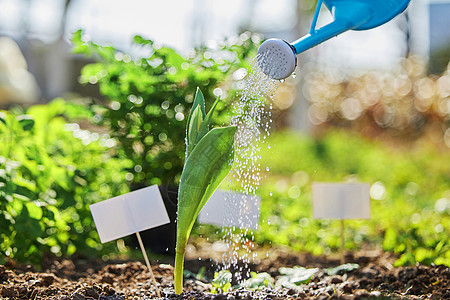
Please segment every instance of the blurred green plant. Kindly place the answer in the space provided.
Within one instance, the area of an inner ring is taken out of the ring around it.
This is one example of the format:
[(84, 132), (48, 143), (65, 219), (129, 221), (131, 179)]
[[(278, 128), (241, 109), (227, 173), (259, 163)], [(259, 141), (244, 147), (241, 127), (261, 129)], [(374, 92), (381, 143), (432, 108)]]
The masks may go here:
[(309, 283), (314, 275), (319, 272), (319, 268), (311, 268), (309, 269), (298, 266), (291, 268), (283, 267), (279, 269), (281, 275), (278, 279), (276, 283), (276, 287), (281, 287), (293, 289), (298, 289), (300, 285)]
[(25, 111), (18, 109), (0, 112), (0, 138), (3, 144), (0, 150), (0, 263), (4, 263), (7, 258), (20, 262), (30, 262), (38, 264), (47, 252), (58, 256), (74, 254), (96, 256), (100, 253), (114, 252), (114, 245), (108, 245), (106, 251), (98, 251), (103, 248), (98, 239), (88, 206), (93, 203), (129, 191), (124, 179), (125, 174), (122, 170), (129, 165), (130, 161), (114, 159), (109, 155), (110, 147), (107, 147), (109, 137), (83, 130), (76, 124), (68, 124), (63, 115), (78, 115), (80, 107), (66, 103), (60, 99), (46, 105), (36, 105)]
[[(264, 246), (286, 245), (295, 250), (306, 251), (316, 255), (324, 254), (329, 255), (339, 251), (340, 243), (340, 231), (339, 222), (332, 220), (313, 220), (311, 185), (313, 181), (329, 181), (333, 182), (358, 181), (370, 183), (371, 209), (371, 220), (346, 220), (346, 248), (357, 249), (363, 245), (368, 245), (396, 253), (399, 257), (396, 265), (413, 265), (417, 263), (450, 265), (450, 165), (442, 162), (450, 161), (450, 153), (430, 143), (421, 143), (411, 146), (386, 144), (366, 138), (344, 130), (331, 130), (325, 135), (313, 137), (290, 131), (275, 132), (267, 139), (270, 149), (263, 147), (261, 153), (261, 170), (268, 169), (263, 174), (258, 194), (262, 197), (259, 229), (254, 232), (248, 232), (246, 237)], [(214, 236), (218, 228), (203, 225), (195, 230), (197, 235)]]
[[(212, 123), (218, 125), (227, 124), (230, 120), (230, 103), (234, 100), (236, 83), (244, 76), (238, 74), (245, 73), (249, 62), (254, 56), (261, 40), (260, 36), (247, 33), (241, 34), (239, 38), (229, 40), (212, 49), (206, 47), (195, 50), (186, 58), (171, 48), (161, 46), (140, 36), (135, 36), (133, 42), (135, 47), (139, 47), (140, 53), (146, 53), (140, 58), (135, 58), (110, 46), (101, 46), (85, 39), (81, 29), (73, 35), (74, 52), (95, 58), (99, 61), (83, 67), (80, 79), (81, 84), (95, 84), (99, 86), (100, 92), (105, 99), (99, 104), (91, 105), (94, 112), (92, 119), (95, 124), (106, 127), (112, 137), (118, 141), (118, 156), (130, 159), (135, 164), (128, 170), (132, 177), (133, 188), (155, 184), (173, 185), (178, 183), (182, 171), (185, 152), (185, 137), (186, 119), (197, 87), (201, 88), (207, 100), (221, 96)], [(208, 108), (212, 103), (206, 102)]]
[(254, 289), (265, 288), (273, 288), (274, 286), (274, 280), (270, 275), (270, 274), (265, 272), (257, 273), (252, 271), (251, 273), (250, 271), (250, 278), (247, 279), (242, 282), (243, 283), (238, 286), (254, 290)]
[(353, 271), (359, 269), (359, 265), (354, 263), (346, 263), (333, 268), (327, 268), (323, 270), (324, 273), (330, 276), (338, 275), (339, 274), (344, 273), (348, 273)]
[(262, 150), (261, 167), (267, 166), (270, 171), (263, 175), (260, 191), (262, 199), (260, 228), (255, 233), (255, 241), (262, 245), (287, 245), (296, 250), (303, 250), (316, 254), (330, 254), (339, 249), (339, 222), (331, 220), (312, 220), (311, 183), (315, 181), (341, 181), (354, 180), (370, 183), (371, 209), (371, 220), (348, 220), (346, 228), (346, 248), (355, 249), (364, 244), (383, 247), (386, 251), (393, 251), (401, 257), (396, 264), (432, 263), (450, 265), (450, 165), (442, 162), (450, 161), (450, 152), (425, 144), (412, 148), (395, 148), (340, 130), (334, 130), (320, 137), (311, 137), (290, 131), (274, 133), (267, 141), (271, 148)]

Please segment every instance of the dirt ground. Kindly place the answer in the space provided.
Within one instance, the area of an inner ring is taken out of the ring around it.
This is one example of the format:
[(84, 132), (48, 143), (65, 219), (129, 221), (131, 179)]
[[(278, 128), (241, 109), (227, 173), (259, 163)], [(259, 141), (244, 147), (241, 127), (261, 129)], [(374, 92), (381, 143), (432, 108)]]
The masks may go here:
[[(219, 300), (232, 299), (271, 299), (275, 300), (288, 299), (450, 299), (450, 269), (444, 266), (415, 266), (395, 268), (392, 265), (395, 260), (393, 256), (380, 250), (362, 251), (347, 254), (346, 261), (359, 264), (359, 268), (353, 271), (330, 276), (325, 274), (324, 268), (339, 266), (338, 257), (312, 256), (310, 254), (289, 252), (284, 249), (272, 249), (248, 267), (250, 271), (267, 272), (274, 278), (280, 277), (279, 268), (299, 266), (319, 268), (319, 272), (314, 275), (309, 283), (301, 285), (296, 289), (282, 288), (278, 289), (268, 288), (253, 290), (238, 288), (223, 294), (211, 294), (211, 280), (219, 266), (211, 257), (219, 255), (217, 251), (211, 253), (212, 246), (197, 246), (191, 245), (184, 268), (196, 274), (204, 266), (206, 279), (199, 280), (187, 275), (184, 281), (184, 291), (180, 296), (173, 293), (173, 268), (169, 261), (152, 260), (152, 268), (163, 299), (215, 299)], [(107, 262), (78, 259), (74, 260), (60, 259), (43, 262), (43, 271), (37, 272), (33, 266), (0, 265), (0, 299), (51, 299), (70, 300), (93, 299), (111, 300), (132, 299), (157, 299), (155, 288), (150, 275), (144, 263), (139, 261), (111, 261)]]

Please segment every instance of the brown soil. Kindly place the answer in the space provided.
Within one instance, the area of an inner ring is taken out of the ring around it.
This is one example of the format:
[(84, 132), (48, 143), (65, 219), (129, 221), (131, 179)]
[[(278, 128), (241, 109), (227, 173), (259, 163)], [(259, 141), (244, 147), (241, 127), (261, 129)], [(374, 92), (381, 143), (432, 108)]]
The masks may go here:
[[(339, 260), (323, 256), (317, 257), (302, 253), (293, 253), (280, 249), (271, 249), (268, 254), (248, 266), (249, 269), (258, 272), (267, 272), (274, 278), (279, 276), (278, 269), (283, 266), (288, 267), (298, 266), (311, 267), (319, 267), (320, 271), (313, 277), (310, 283), (302, 285), (299, 289), (275, 289), (263, 288), (255, 291), (239, 288), (228, 293), (215, 295), (209, 293), (211, 287), (210, 282), (219, 265), (206, 257), (212, 257), (211, 247), (196, 247), (192, 246), (184, 268), (196, 274), (202, 267), (206, 267), (205, 280), (198, 280), (194, 278), (185, 277), (185, 293), (175, 296), (173, 288), (173, 266), (154, 260), (152, 268), (162, 294), (162, 299), (288, 299), (450, 299), (450, 269), (444, 266), (421, 266), (395, 268), (391, 265), (396, 259), (389, 254), (379, 251), (362, 251), (349, 254), (346, 258), (347, 262), (359, 263), (360, 268), (349, 273), (330, 276), (324, 274), (323, 268), (338, 266)], [(95, 262), (78, 259), (74, 261), (68, 260), (56, 260), (44, 263), (42, 271), (38, 272), (31, 266), (0, 265), (0, 299), (51, 299), (70, 300), (93, 299), (111, 300), (130, 299), (157, 299), (151, 277), (142, 262)], [(210, 256), (203, 256), (206, 252)]]

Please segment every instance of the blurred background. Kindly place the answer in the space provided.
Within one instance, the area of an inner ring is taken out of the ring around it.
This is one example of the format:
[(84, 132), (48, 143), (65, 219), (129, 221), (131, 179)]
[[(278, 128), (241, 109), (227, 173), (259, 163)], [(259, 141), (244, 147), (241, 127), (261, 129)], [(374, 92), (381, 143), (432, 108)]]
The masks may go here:
[[(100, 0), (93, 1), (81, 0), (0, 0), (1, 71), (0, 88), (0, 104), (19, 103), (41, 103), (72, 92), (85, 93), (77, 81), (81, 68), (86, 62), (83, 57), (71, 54), (70, 36), (78, 29), (83, 29), (86, 37), (100, 44), (109, 44), (123, 51), (132, 53), (132, 37), (137, 34), (173, 48), (183, 54), (188, 54), (192, 48), (202, 46), (213, 46), (224, 39), (237, 36), (246, 31), (261, 33), (267, 38), (276, 37), (292, 41), (308, 32), (315, 4), (312, 0), (285, 0), (274, 3), (267, 0), (235, 0), (224, 3), (201, 0), (178, 1), (170, 0), (163, 3), (133, 0), (129, 2)], [(307, 132), (311, 126), (324, 122), (333, 113), (316, 101), (310, 93), (303, 93), (309, 73), (319, 70), (323, 72), (331, 85), (363, 72), (394, 71), (403, 59), (413, 57), (412, 64), (421, 64), (427, 74), (441, 75), (447, 68), (450, 44), (450, 2), (443, 0), (413, 0), (406, 11), (392, 21), (373, 30), (358, 32), (348, 32), (300, 55), (296, 80), (291, 80), (279, 90), (283, 96), (276, 107), (284, 111), (282, 123)], [(330, 21), (331, 16), (324, 6), (317, 25), (322, 25)], [(355, 111), (347, 113), (354, 120), (365, 111), (367, 104), (361, 103)], [(412, 83), (404, 80), (396, 84), (403, 87), (401, 93), (407, 94), (405, 85), (413, 87)], [(448, 87), (448, 77), (444, 77), (438, 87)], [(418, 85), (424, 89), (431, 86), (422, 80)], [(378, 81), (386, 80), (374, 75)], [(448, 96), (444, 91), (444, 98)]]
[[(178, 182), (184, 159), (185, 118), (197, 86), (201, 86), (209, 105), (213, 98), (222, 96), (215, 117), (216, 126), (229, 122), (232, 103), (243, 86), (243, 79), (260, 43), (272, 37), (293, 41), (309, 32), (316, 0), (233, 0), (223, 1), (189, 0), (144, 1), (134, 0), (0, 0), (0, 140), (6, 141), (0, 151), (0, 250), (0, 263), (7, 257), (23, 261), (39, 262), (39, 258), (49, 252), (57, 256), (77, 254), (107, 257), (113, 253), (125, 253), (127, 248), (123, 240), (103, 245), (99, 242), (89, 210), (90, 204), (151, 184), (173, 186)], [(352, 249), (368, 244), (398, 254), (400, 264), (413, 264), (417, 262), (450, 264), (450, 45), (450, 0), (412, 0), (407, 10), (390, 22), (372, 30), (347, 32), (299, 55), (296, 74), (279, 84), (270, 109), (273, 125), (268, 143), (274, 146), (270, 151), (263, 147), (261, 165), (263, 178), (259, 192), (263, 199), (261, 210), (261, 229), (256, 232), (254, 240), (262, 246), (280, 244), (317, 254), (328, 253), (339, 248), (338, 227), (332, 222), (311, 220), (311, 182), (358, 180), (370, 183), (373, 214), (370, 221), (349, 223), (347, 246)], [(323, 6), (317, 26), (328, 23), (332, 17)], [(218, 231), (202, 227), (194, 235), (212, 235)], [(165, 204), (175, 209), (173, 201)]]

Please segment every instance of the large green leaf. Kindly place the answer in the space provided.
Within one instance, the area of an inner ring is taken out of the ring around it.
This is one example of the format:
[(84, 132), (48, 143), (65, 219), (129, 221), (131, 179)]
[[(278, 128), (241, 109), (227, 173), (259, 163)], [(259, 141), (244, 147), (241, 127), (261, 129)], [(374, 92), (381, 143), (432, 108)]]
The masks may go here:
[(220, 183), (228, 173), (231, 168), (231, 162), (233, 158), (234, 140), (234, 135), (236, 131), (236, 127), (225, 127), (212, 129), (200, 140), (187, 159), (180, 182), (178, 200), (177, 240), (187, 242), (192, 227), (198, 214)]

